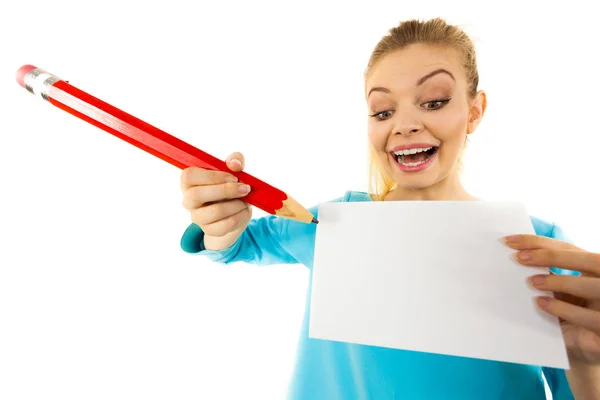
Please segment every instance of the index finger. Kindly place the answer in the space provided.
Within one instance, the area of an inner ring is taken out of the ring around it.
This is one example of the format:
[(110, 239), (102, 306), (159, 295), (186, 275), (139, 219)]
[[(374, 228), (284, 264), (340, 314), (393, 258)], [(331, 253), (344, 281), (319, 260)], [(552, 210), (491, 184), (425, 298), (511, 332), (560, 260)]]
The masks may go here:
[(195, 167), (190, 167), (183, 170), (181, 174), (180, 184), (182, 191), (185, 191), (191, 187), (206, 185), (219, 184), (229, 182), (237, 182), (238, 180), (235, 176), (230, 173), (216, 170), (211, 170)]
[(570, 243), (553, 238), (538, 235), (524, 234), (518, 235), (511, 235), (503, 238), (506, 245), (512, 249), (521, 250), (545, 249), (556, 250), (581, 250), (580, 248)]

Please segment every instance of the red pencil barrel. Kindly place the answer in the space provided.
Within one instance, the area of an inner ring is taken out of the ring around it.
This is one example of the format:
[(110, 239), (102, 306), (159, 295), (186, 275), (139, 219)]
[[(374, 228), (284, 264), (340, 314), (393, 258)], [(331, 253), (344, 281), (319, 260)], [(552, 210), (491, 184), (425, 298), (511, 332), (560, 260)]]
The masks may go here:
[(38, 94), (55, 106), (99, 128), (104, 130), (137, 147), (181, 169), (193, 166), (208, 169), (226, 171), (236, 176), (240, 181), (250, 185), (253, 190), (243, 199), (249, 203), (258, 207), (269, 213), (273, 214), (282, 207), (283, 201), (287, 199), (287, 195), (281, 191), (245, 172), (231, 172), (225, 162), (119, 109), (95, 97), (44, 71), (32, 66), (22, 66), (17, 73), (17, 80), (19, 84), (34, 94)]

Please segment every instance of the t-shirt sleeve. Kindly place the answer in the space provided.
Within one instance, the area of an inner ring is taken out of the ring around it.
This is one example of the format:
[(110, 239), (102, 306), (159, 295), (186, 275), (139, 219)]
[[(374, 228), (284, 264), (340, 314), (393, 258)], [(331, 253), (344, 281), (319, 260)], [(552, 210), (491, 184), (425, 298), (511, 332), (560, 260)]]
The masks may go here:
[[(251, 220), (247, 228), (233, 245), (220, 251), (208, 250), (203, 247), (204, 233), (200, 227), (193, 223), (188, 226), (181, 239), (181, 247), (186, 252), (205, 256), (212, 261), (224, 264), (243, 262), (258, 265), (287, 264), (299, 263), (298, 254), (290, 251), (289, 247), (294, 244), (290, 242), (294, 239), (298, 241), (309, 239), (314, 228), (313, 224), (308, 224), (272, 216), (267, 216)], [(315, 215), (316, 209), (312, 208), (308, 210)], [(290, 234), (291, 230), (295, 234)]]
[(574, 397), (571, 390), (564, 370), (554, 368), (544, 367), (542, 369), (549, 388), (552, 395), (553, 400), (570, 400), (574, 399)]
[[(193, 223), (188, 226), (181, 239), (180, 245), (185, 252), (205, 256), (212, 261), (224, 264), (243, 262), (256, 265), (289, 264), (301, 263), (311, 268), (314, 256), (314, 246), (316, 234), (316, 225), (270, 215), (251, 220), (247, 228), (233, 245), (228, 248), (218, 251), (206, 250), (203, 245), (204, 233), (200, 227)], [(318, 205), (308, 209), (318, 219)], [(349, 193), (343, 197), (333, 200), (333, 202), (348, 201)]]

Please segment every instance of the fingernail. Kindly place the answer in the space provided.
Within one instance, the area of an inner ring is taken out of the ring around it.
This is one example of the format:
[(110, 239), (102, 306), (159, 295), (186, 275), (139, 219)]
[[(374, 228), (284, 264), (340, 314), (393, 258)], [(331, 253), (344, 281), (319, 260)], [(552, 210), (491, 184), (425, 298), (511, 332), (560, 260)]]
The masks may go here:
[(509, 235), (511, 236), (507, 236), (504, 238), (505, 242), (510, 243), (516, 243), (520, 241), (520, 235)]
[(528, 279), (531, 285), (536, 286), (538, 286), (543, 285), (546, 279), (544, 276), (538, 275), (534, 275), (536, 276), (529, 277)]
[(230, 160), (231, 162), (240, 166), (241, 168), (242, 164), (241, 161), (237, 159), (234, 159)]
[(246, 184), (240, 184), (238, 187), (238, 192), (242, 194), (248, 193), (250, 190), (250, 186)]
[(224, 179), (228, 182), (236, 182), (238, 181), (237, 177), (236, 177), (232, 175), (229, 175)]
[(517, 258), (522, 261), (528, 261), (532, 259), (532, 255), (530, 251), (522, 251), (517, 254)]
[(550, 303), (551, 300), (549, 298), (545, 297), (538, 297), (537, 300), (539, 306), (543, 308), (547, 308)]

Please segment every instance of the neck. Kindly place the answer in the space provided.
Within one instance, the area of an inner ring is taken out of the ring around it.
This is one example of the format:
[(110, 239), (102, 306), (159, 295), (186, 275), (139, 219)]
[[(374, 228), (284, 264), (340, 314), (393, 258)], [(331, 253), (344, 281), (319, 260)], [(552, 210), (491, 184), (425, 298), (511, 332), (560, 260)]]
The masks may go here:
[(429, 187), (416, 189), (410, 189), (399, 187), (394, 189), (385, 197), (384, 201), (414, 201), (419, 200), (442, 201), (468, 201), (479, 200), (470, 194), (464, 189), (456, 171), (446, 178)]

